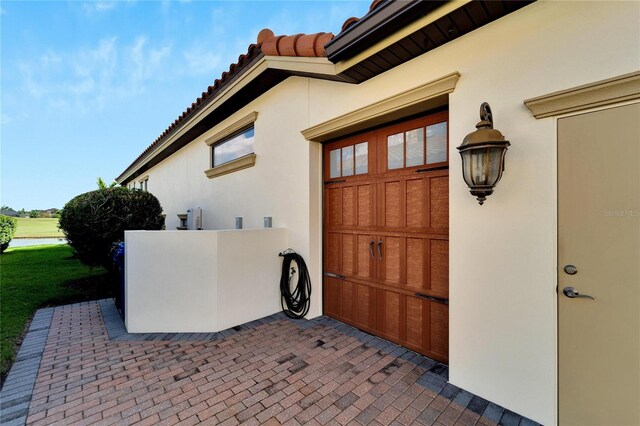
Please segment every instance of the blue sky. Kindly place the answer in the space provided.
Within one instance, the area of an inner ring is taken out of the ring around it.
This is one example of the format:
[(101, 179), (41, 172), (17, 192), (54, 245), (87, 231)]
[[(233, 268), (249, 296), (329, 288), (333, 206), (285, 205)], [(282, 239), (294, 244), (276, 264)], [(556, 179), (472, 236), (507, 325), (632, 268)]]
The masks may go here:
[(95, 189), (97, 176), (109, 183), (221, 74), (255, 40), (260, 28), (270, 28), (277, 34), (312, 33), (322, 31), (338, 33), (344, 20), (352, 16), (364, 16), (371, 1), (221, 1), (35, 2), (0, 1), (1, 51), (0, 105), (1, 109), (1, 185), (0, 202), (16, 209), (33, 209), (60, 208), (75, 195)]

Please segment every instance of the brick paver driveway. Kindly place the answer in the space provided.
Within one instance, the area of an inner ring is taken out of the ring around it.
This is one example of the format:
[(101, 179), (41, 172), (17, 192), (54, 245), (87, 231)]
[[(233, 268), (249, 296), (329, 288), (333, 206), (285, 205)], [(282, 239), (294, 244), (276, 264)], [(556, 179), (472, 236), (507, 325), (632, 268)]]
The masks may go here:
[[(35, 424), (240, 424), (403, 424), (506, 424), (534, 424), (520, 416), (447, 383), (447, 367), (429, 359), (325, 317), (310, 321), (292, 321), (280, 314), (214, 335), (126, 335), (113, 315), (111, 302), (101, 301), (64, 306), (53, 309), (44, 348), (34, 370), (35, 383), (29, 401), (24, 390), (20, 394), (6, 388), (18, 386), (9, 378), (3, 392), (3, 422)], [(22, 356), (28, 361), (37, 356), (28, 354)], [(24, 406), (22, 419), (17, 409)]]

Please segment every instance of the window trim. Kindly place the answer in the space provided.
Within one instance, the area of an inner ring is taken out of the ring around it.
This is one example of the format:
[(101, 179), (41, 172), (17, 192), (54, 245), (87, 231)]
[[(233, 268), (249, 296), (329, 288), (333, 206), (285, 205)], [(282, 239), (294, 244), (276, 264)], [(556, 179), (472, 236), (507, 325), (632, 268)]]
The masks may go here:
[(258, 112), (255, 111), (226, 127), (220, 131), (216, 133), (210, 137), (205, 139), (204, 141), (207, 145), (212, 146), (244, 130), (252, 126), (256, 127), (254, 124), (258, 116)]
[(240, 170), (254, 166), (256, 161), (256, 156), (255, 152), (250, 154), (246, 155), (222, 164), (211, 168), (204, 172), (206, 176), (210, 179), (231, 173)]
[(216, 166), (213, 165), (214, 151), (215, 145), (221, 144), (234, 137), (253, 127), (254, 131), (254, 139), (255, 137), (255, 122), (258, 117), (258, 112), (254, 111), (249, 114), (236, 121), (204, 140), (205, 143), (210, 147), (209, 152), (209, 163), (212, 167), (204, 171), (205, 175), (210, 179), (254, 166), (256, 161), (256, 156), (255, 152), (240, 157)]

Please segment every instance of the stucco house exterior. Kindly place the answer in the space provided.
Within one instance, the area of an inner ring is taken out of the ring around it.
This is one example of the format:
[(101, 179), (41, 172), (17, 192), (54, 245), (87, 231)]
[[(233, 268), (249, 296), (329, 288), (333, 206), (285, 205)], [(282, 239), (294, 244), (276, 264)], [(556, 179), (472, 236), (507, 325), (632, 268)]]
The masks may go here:
[[(264, 216), (272, 218), (274, 228), (287, 228), (287, 243), (306, 259), (313, 289), (309, 318), (325, 314), (449, 364), (450, 382), (544, 424), (639, 424), (640, 412), (640, 166), (640, 2), (374, 1), (365, 17), (347, 19), (340, 34), (277, 35), (263, 29), (253, 44), (116, 179), (120, 184), (149, 190), (159, 198), (166, 214), (167, 231), (181, 226), (179, 216), (191, 208), (202, 208), (202, 228), (210, 230), (234, 229), (236, 217), (243, 217), (244, 228), (262, 228)], [(481, 103), (490, 103), (494, 126), (510, 141), (502, 179), (482, 206), (468, 192), (457, 147), (475, 128)]]

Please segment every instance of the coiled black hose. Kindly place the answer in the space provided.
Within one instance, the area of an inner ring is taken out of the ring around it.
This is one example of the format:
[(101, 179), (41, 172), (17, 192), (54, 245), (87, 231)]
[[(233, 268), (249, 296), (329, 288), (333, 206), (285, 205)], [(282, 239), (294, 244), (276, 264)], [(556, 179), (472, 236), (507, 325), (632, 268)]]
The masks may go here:
[[(288, 249), (278, 255), (283, 257), (282, 272), (280, 283), (281, 299), (281, 304), (283, 311), (289, 318), (298, 319), (303, 318), (308, 312), (310, 308), (311, 285), (310, 278), (307, 267), (302, 257), (292, 249)], [(292, 265), (292, 261), (296, 263), (298, 276), (295, 287), (292, 292), (291, 286), (293, 277), (296, 273), (296, 269)]]

